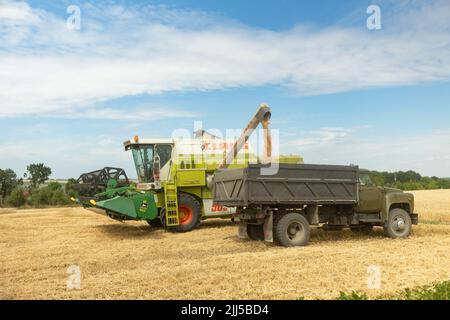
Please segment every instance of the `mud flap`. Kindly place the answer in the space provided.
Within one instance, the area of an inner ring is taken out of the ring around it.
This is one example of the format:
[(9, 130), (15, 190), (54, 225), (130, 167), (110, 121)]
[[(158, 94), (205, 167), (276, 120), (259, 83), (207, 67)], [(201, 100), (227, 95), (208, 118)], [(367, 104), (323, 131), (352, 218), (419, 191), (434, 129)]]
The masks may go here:
[(273, 242), (273, 214), (268, 214), (270, 215), (266, 216), (263, 226), (264, 236), (266, 242)]
[(243, 222), (244, 221), (239, 221), (238, 234), (240, 239), (247, 239), (249, 238), (247, 232), (247, 223)]

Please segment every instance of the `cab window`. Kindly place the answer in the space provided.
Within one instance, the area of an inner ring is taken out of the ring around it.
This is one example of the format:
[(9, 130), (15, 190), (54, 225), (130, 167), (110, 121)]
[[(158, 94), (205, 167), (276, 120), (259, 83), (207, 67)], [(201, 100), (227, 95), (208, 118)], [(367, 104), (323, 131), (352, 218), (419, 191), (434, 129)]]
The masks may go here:
[(160, 167), (163, 168), (170, 160), (172, 156), (172, 145), (156, 145), (155, 150), (155, 154), (159, 155), (160, 159)]
[(364, 186), (374, 186), (374, 184), (371, 179), (369, 175), (370, 174), (364, 173), (366, 174), (360, 174), (359, 179), (361, 185)]

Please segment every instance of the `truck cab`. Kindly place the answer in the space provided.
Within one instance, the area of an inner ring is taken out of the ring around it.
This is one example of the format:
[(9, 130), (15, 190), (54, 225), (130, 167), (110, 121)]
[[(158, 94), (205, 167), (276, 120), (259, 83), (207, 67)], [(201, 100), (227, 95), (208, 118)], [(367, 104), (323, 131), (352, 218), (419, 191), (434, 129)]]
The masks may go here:
[(370, 177), (370, 171), (363, 169), (359, 169), (359, 199), (358, 204), (355, 209), (355, 212), (359, 213), (378, 214), (380, 220), (384, 221), (388, 219), (389, 213), (392, 210), (397, 208), (402, 209), (409, 214), (413, 224), (418, 224), (418, 215), (414, 213), (414, 195), (410, 193), (407, 193), (399, 189), (377, 186)]

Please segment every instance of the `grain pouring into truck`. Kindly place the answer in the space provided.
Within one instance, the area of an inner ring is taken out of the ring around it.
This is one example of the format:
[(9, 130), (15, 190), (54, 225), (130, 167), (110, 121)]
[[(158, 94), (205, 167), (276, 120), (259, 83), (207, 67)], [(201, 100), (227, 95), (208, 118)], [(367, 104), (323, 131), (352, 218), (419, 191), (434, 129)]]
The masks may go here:
[[(73, 200), (81, 204), (87, 209), (108, 215), (111, 218), (119, 221), (134, 220), (144, 220), (154, 227), (164, 227), (169, 230), (181, 232), (191, 231), (200, 225), (202, 219), (219, 218), (231, 219), (235, 209), (213, 204), (212, 189), (213, 176), (218, 168), (243, 168), (252, 163), (264, 163), (271, 162), (271, 138), (268, 129), (271, 113), (269, 106), (262, 104), (236, 141), (232, 142), (220, 139), (204, 131), (197, 131), (195, 139), (144, 139), (137, 136), (124, 142), (124, 148), (132, 154), (138, 179), (138, 184), (131, 183), (122, 168), (106, 168), (81, 175), (76, 186), (80, 196)], [(251, 153), (248, 143), (250, 137), (260, 124), (264, 127), (266, 148), (261, 161), (256, 154)], [(298, 163), (302, 161), (301, 156), (279, 156), (280, 161), (287, 163)]]

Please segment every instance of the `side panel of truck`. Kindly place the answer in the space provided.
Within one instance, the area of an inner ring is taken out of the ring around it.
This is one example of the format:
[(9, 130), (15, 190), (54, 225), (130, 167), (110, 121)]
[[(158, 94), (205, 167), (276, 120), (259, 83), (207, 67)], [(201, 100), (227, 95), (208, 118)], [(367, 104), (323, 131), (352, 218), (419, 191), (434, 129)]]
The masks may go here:
[(261, 165), (251, 165), (247, 168), (221, 171), (217, 172), (214, 178), (214, 188), (213, 192), (215, 203), (221, 205), (239, 207), (247, 207), (253, 205), (299, 206), (308, 204), (339, 205), (355, 205), (359, 202), (358, 185), (358, 166), (342, 166), (295, 164), (281, 164), (277, 174), (268, 176), (261, 175)]

